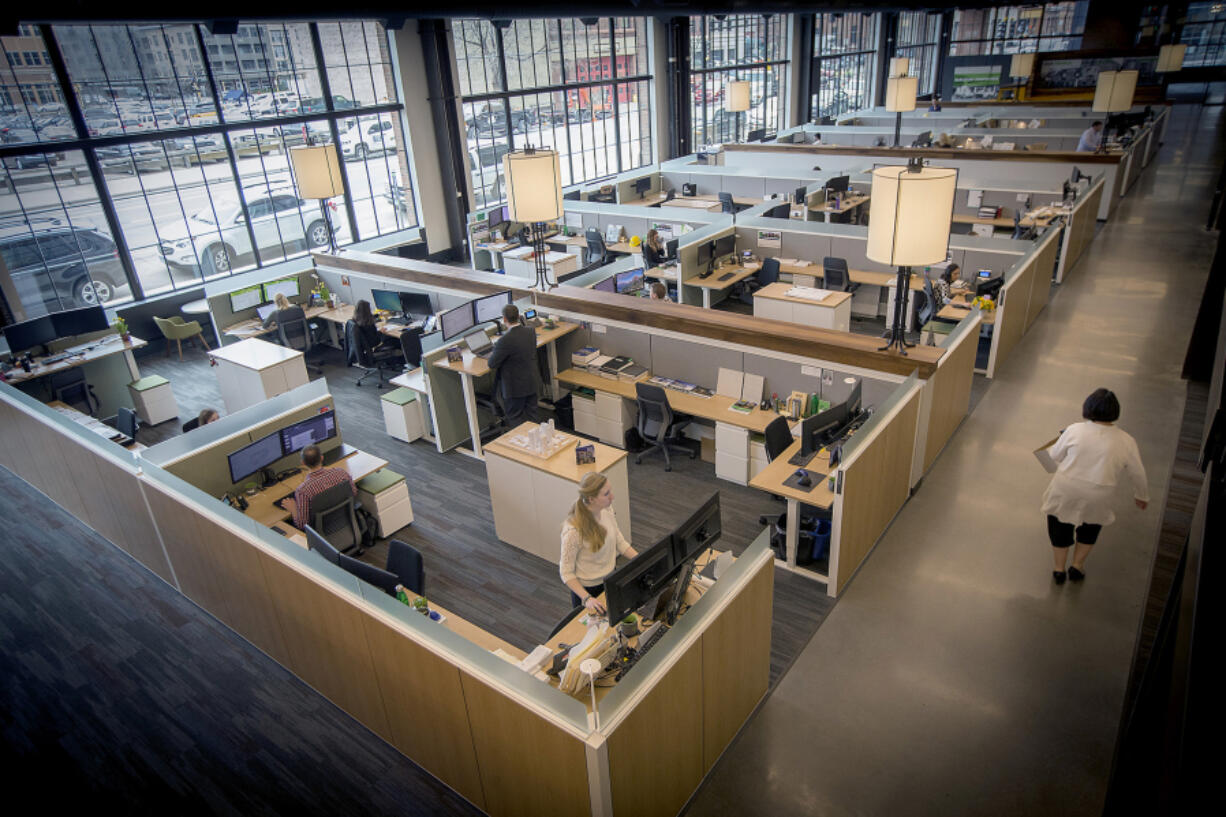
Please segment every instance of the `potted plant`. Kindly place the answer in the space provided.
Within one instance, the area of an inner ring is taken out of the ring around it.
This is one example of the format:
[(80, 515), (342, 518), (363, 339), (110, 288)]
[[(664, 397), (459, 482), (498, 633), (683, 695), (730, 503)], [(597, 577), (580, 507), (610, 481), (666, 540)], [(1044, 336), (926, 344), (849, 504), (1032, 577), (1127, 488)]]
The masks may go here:
[(314, 292), (325, 305), (329, 308), (334, 308), (334, 303), (333, 296), (324, 280), (313, 274), (312, 277), (314, 277), (317, 283)]
[(127, 321), (121, 317), (117, 317), (115, 322), (112, 325), (112, 327), (120, 337), (123, 342), (126, 343), (130, 342), (131, 338)]
[(620, 624), (621, 634), (628, 638), (637, 635), (639, 631), (637, 617), (635, 614), (631, 613), (622, 620)]
[(424, 615), (428, 615), (429, 611), (427, 599), (424, 597), (419, 597), (413, 601), (413, 608)]

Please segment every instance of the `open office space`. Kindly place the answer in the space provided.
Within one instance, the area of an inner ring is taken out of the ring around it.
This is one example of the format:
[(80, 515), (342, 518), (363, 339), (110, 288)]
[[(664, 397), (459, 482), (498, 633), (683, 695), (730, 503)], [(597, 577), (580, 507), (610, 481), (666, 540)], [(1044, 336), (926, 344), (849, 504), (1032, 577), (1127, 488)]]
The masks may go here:
[[(1121, 796), (1112, 761), (1146, 592), (1173, 460), (1186, 388), (1173, 373), (1190, 338), (1212, 251), (1202, 229), (1223, 146), (1216, 109), (1169, 102), (1209, 74), (1223, 47), (1197, 3), (1172, 27), (1136, 7), (1137, 43), (1097, 1), (1012, 8), (735, 13), (703, 5), (682, 16), (549, 17), (312, 19), (264, 12), (285, 22), (34, 19), (5, 32), (2, 284), (6, 345), (0, 400), (6, 553), (4, 640), (12, 675), (5, 742), (18, 774), (50, 764), (98, 803), (236, 811), (343, 810), (508, 814), (1087, 813)], [(1046, 477), (1029, 453), (1077, 417), (1083, 395), (1102, 384), (1117, 391), (1148, 470), (1152, 505), (1108, 527), (1084, 585), (1053, 586), (1038, 502)], [(605, 477), (618, 529), (639, 553), (604, 578), (605, 616), (571, 604), (559, 574), (560, 531), (587, 475)], [(525, 363), (537, 385), (527, 424), (500, 386), (502, 349), (531, 334)], [(303, 451), (312, 444), (356, 486), (304, 494)], [(508, 335), (498, 318), (514, 303), (525, 325)], [(1099, 148), (1076, 150), (1102, 119)]]

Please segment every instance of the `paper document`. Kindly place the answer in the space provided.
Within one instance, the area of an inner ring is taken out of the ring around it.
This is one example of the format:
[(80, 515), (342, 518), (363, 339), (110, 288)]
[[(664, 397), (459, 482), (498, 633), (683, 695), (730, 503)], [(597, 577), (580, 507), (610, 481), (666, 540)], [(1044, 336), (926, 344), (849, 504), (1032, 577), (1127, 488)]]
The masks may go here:
[(788, 290), (786, 294), (790, 297), (800, 298), (815, 301), (823, 301), (832, 291), (813, 287), (795, 286)]
[(716, 393), (723, 396), (736, 400), (741, 398), (745, 374), (740, 371), (720, 367), (718, 371)]
[(1045, 470), (1049, 473), (1055, 473), (1058, 469), (1058, 465), (1050, 455), (1049, 450), (1057, 441), (1059, 436), (1047, 442), (1041, 447), (1033, 452), (1036, 458)]
[(982, 205), (983, 191), (973, 189), (968, 191), (968, 197), (967, 206), (971, 208), (977, 208)]
[(742, 401), (759, 404), (763, 398), (764, 378), (760, 375), (749, 373), (744, 374), (743, 386), (740, 397)]

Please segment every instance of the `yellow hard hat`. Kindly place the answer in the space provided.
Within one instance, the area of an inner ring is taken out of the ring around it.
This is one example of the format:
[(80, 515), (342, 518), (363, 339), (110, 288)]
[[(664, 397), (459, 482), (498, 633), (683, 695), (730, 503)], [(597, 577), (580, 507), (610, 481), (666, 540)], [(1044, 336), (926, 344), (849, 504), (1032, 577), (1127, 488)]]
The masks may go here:
[(638, 247), (641, 245), (642, 241), (641, 237), (637, 235), (631, 237), (629, 242), (630, 246), (634, 247)]

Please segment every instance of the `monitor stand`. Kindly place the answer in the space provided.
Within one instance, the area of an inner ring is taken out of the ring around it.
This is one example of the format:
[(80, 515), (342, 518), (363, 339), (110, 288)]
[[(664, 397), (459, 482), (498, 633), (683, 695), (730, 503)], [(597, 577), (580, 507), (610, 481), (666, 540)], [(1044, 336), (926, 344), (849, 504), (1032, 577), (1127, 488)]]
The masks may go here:
[(816, 456), (816, 451), (805, 453), (802, 450), (788, 459), (789, 464), (801, 467), (807, 466), (812, 459)]

